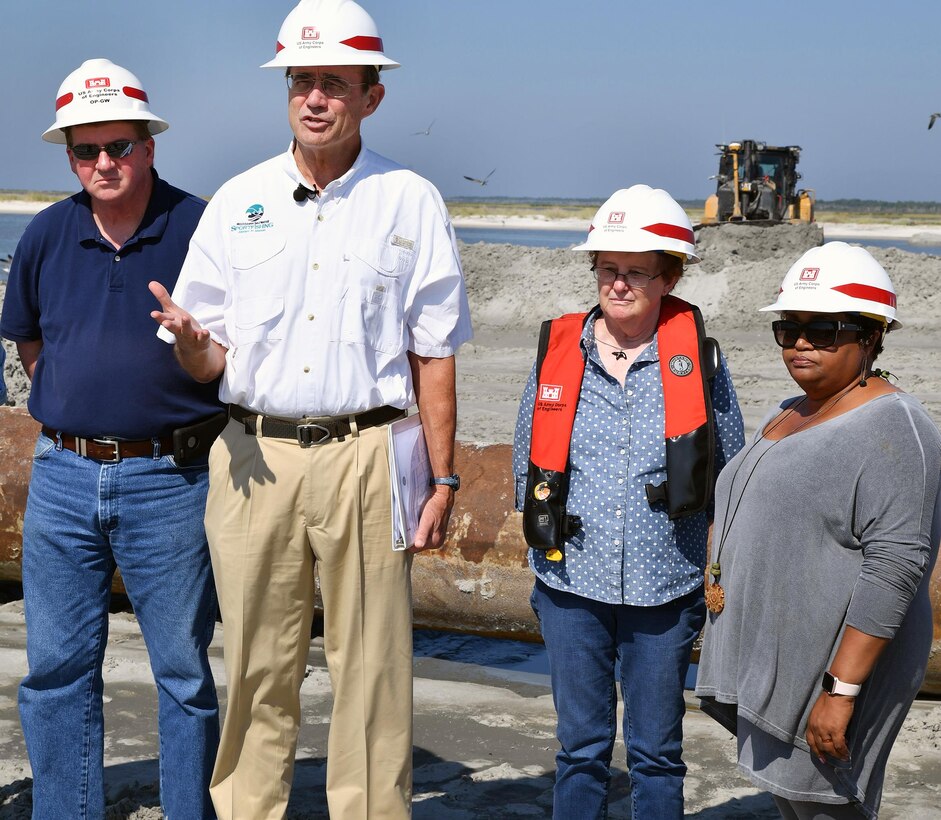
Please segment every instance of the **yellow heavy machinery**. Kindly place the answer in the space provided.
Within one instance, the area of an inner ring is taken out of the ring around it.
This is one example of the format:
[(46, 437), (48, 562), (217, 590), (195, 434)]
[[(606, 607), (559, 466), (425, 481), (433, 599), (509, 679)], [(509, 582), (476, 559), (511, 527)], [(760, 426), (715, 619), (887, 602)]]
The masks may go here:
[(802, 222), (809, 223), (814, 221), (815, 192), (811, 189), (797, 189), (797, 181), (802, 178), (797, 169), (801, 146), (772, 146), (751, 139), (727, 144), (717, 144), (720, 158), (716, 192), (706, 200), (702, 224), (715, 224), (727, 222)]

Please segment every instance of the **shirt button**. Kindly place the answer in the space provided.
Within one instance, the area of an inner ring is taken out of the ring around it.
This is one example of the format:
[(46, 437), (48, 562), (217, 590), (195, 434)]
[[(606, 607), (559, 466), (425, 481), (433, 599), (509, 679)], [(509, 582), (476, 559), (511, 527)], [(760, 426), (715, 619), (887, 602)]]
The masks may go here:
[(314, 270), (319, 270), (319, 263), (313, 263), (311, 267), (313, 271)]
[(620, 451), (619, 451), (621, 455), (625, 455), (626, 454), (626, 450), (622, 448)]
[(622, 510), (618, 509), (615, 511), (615, 515), (619, 518), (622, 514)]
[(315, 317), (316, 316), (312, 313), (309, 313), (311, 314), (308, 314), (307, 319), (313, 321)]
[(120, 255), (116, 255), (114, 258), (114, 261), (117, 262), (121, 261), (121, 259)]
[(613, 542), (613, 546), (618, 547), (622, 546), (621, 545), (621, 541), (619, 540), (614, 540)]
[(619, 478), (617, 481), (618, 484), (621, 485), (624, 483), (624, 479), (623, 478)]
[(303, 369), (304, 374), (305, 373), (309, 373), (310, 372), (310, 368), (309, 366), (305, 366)]
[(324, 217), (322, 214), (318, 214), (317, 219), (319, 222), (323, 222), (324, 221)]
[(632, 390), (627, 390), (626, 393), (627, 396), (632, 396), (634, 391)]

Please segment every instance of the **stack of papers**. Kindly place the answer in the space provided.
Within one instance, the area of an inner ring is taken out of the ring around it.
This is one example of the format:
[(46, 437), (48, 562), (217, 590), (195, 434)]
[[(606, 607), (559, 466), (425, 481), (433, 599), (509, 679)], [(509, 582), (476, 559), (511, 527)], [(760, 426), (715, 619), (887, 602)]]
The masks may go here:
[(413, 545), (423, 506), (434, 490), (431, 486), (432, 472), (420, 416), (416, 414), (389, 424), (389, 457), (393, 527), (392, 534), (392, 548), (397, 551), (404, 550)]

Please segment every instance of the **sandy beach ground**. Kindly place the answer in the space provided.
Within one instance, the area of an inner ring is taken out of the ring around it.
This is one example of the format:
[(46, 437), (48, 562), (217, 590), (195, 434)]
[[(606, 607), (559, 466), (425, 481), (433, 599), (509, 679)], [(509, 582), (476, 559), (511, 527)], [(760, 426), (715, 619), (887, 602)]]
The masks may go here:
[[(424, 820), (550, 816), (554, 752), (554, 715), (541, 646), (419, 631), (415, 640), (415, 817)], [(476, 335), (458, 354), (459, 439), (484, 443), (511, 442), (519, 396), (533, 360), (539, 324), (545, 318), (590, 307), (597, 297), (585, 256), (561, 250), (478, 243), (460, 245)], [(699, 237), (703, 263), (690, 267), (676, 292), (701, 306), (709, 333), (718, 339), (729, 363), (749, 431), (753, 431), (769, 408), (795, 391), (769, 333), (770, 316), (756, 311), (772, 301), (785, 272), (803, 251), (823, 240), (821, 226), (706, 228)], [(154, 689), (137, 627), (132, 615), (114, 614), (105, 667), (107, 706), (106, 773), (112, 818), (156, 819), (156, 730)], [(898, 376), (900, 386), (921, 399), (937, 421), (941, 421), (941, 372), (938, 368), (941, 258), (873, 247), (872, 252), (890, 272), (899, 294), (899, 315), (905, 328), (889, 336), (879, 364)], [(687, 816), (704, 820), (777, 817), (771, 799), (736, 774), (733, 739), (700, 712), (691, 696), (686, 720)], [(941, 701), (919, 701), (910, 715), (890, 758), (882, 818), (918, 820), (941, 817)], [(0, 819), (29, 817), (29, 769), (16, 712), (16, 686), (26, 669), (22, 603), (14, 601), (0, 608)], [(310, 674), (302, 687), (304, 719), (289, 818), (324, 818), (325, 742), (331, 702), (321, 640), (311, 642)], [(631, 817), (623, 745), (618, 742), (611, 818)], [(8, 343), (7, 381), (13, 402), (23, 405), (29, 388)], [(858, 226), (857, 242), (886, 235), (886, 227)], [(212, 652), (218, 682), (223, 682), (219, 633)], [(941, 235), (941, 227), (920, 227), (912, 233)]]
[[(420, 631), (415, 636), (414, 817), (418, 820), (479, 820), (483, 818), (550, 818), (555, 749), (554, 714), (543, 652), (539, 645)], [(133, 615), (113, 614), (104, 668), (106, 699), (106, 788), (109, 802), (108, 819), (157, 820), (162, 817), (157, 794), (156, 698), (143, 642)], [(778, 817), (772, 799), (736, 774), (734, 739), (698, 710), (695, 698), (688, 694), (684, 727), (687, 764), (686, 816), (698, 820), (717, 820)], [(928, 820), (936, 817), (941, 794), (941, 703), (918, 702), (911, 712), (890, 760), (882, 817), (886, 820)], [(16, 687), (25, 670), (22, 601), (0, 606), (0, 819), (23, 820), (31, 815), (30, 773), (16, 714)], [(301, 688), (303, 723), (299, 739), (295, 779), (288, 812), (289, 820), (327, 819), (324, 791), (326, 742), (332, 699), (320, 637), (311, 642), (307, 677)], [(615, 773), (611, 791), (611, 820), (630, 819), (630, 795), (621, 740), (614, 751)], [(223, 703), (225, 696), (220, 624), (212, 648), (212, 664)]]

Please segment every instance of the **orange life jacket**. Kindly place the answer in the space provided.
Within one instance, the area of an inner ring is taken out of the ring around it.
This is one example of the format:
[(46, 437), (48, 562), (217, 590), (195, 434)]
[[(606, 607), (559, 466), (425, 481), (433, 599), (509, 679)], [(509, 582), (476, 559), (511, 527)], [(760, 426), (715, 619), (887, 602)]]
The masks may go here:
[[(671, 520), (704, 511), (712, 495), (715, 449), (715, 432), (709, 384), (719, 367), (719, 348), (715, 340), (707, 337), (699, 308), (671, 295), (663, 297), (657, 328), (660, 366), (664, 395), (667, 481), (658, 485), (646, 484), (648, 504), (663, 504)], [(524, 536), (529, 546), (544, 550), (561, 550), (563, 538), (581, 525), (577, 517), (565, 514), (569, 483), (569, 449), (586, 360), (579, 341), (589, 313), (568, 314), (542, 324), (536, 363), (536, 392), (523, 522)]]

